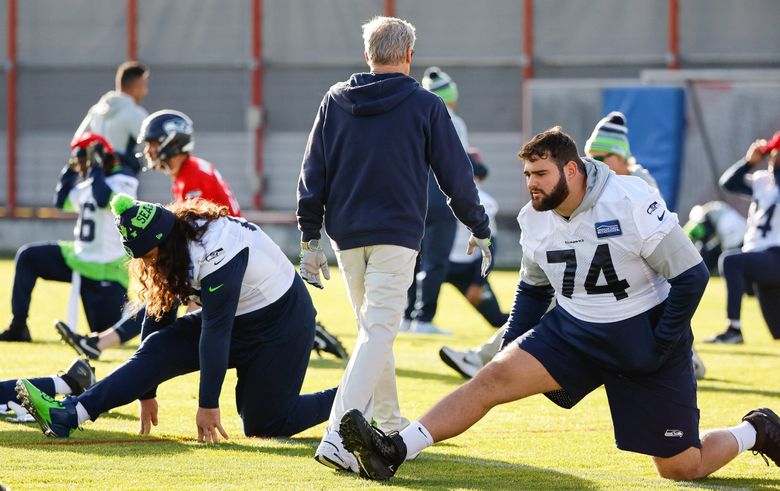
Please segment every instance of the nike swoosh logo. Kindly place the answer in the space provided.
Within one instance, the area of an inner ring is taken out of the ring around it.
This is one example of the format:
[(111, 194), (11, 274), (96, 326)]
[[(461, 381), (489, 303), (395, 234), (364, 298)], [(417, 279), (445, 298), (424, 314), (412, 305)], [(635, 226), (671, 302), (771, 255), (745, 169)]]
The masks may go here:
[(665, 215), (665, 211), (659, 216), (657, 216), (657, 219), (660, 221), (662, 221)]
[(221, 284), (215, 287), (209, 287), (208, 289), (210, 293), (212, 293), (218, 290), (225, 285), (223, 284)]

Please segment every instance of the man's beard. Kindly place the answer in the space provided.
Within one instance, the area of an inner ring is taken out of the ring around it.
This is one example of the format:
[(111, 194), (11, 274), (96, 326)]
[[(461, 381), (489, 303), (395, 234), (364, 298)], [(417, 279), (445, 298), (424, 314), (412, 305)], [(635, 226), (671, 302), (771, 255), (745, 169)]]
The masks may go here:
[(559, 172), (560, 176), (559, 180), (549, 194), (544, 193), (541, 199), (535, 200), (532, 199), (532, 206), (537, 211), (548, 211), (556, 208), (569, 196), (569, 188), (564, 176), (563, 172)]

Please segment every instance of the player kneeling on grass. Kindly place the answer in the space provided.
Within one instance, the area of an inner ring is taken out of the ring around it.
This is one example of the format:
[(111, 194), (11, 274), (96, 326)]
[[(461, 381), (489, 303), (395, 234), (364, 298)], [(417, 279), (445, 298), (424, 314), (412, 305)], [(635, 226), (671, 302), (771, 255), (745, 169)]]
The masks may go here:
[[(289, 260), (260, 228), (240, 218), (227, 216), (227, 209), (199, 199), (164, 206), (138, 201), (120, 193), (111, 203), (126, 250), (135, 258), (130, 266), (141, 282), (140, 300), (146, 305), (141, 347), (126, 363), (78, 397), (70, 397), (61, 402), (52, 400), (27, 379), (17, 382), (19, 398), (48, 436), (66, 437), (84, 421), (97, 418), (101, 413), (136, 400), (140, 401), (141, 434), (146, 434), (157, 421), (156, 387), (173, 377), (200, 370), (199, 407), (197, 413), (198, 441), (218, 443), (219, 437), (229, 438), (221, 424), (219, 397), (227, 368), (237, 368), (236, 404), (246, 436), (290, 436), (328, 419), (336, 388), (312, 394), (300, 395), (313, 341), (316, 313), (307, 290)], [(174, 305), (191, 299), (202, 305), (202, 309), (176, 319)]]
[[(356, 409), (346, 413), (339, 425), (345, 448), (356, 455), (363, 476), (373, 479), (390, 479), (404, 460), (433, 444), (464, 432), (497, 405), (542, 393), (563, 408), (570, 408), (595, 389), (604, 384), (610, 406), (618, 449), (651, 455), (661, 477), (683, 480), (705, 477), (747, 449), (762, 453), (780, 466), (780, 419), (769, 408), (750, 411), (736, 427), (708, 431), (699, 437), (699, 416), (691, 354), (692, 336), (690, 321), (707, 284), (708, 272), (699, 255), (658, 193), (639, 178), (612, 174), (605, 164), (578, 156), (574, 141), (557, 126), (534, 137), (520, 151), (532, 201), (519, 212), (523, 253), (521, 276), (504, 341), (504, 349), (472, 379), (398, 434), (383, 435), (373, 428)], [(545, 314), (554, 294), (557, 305)]]

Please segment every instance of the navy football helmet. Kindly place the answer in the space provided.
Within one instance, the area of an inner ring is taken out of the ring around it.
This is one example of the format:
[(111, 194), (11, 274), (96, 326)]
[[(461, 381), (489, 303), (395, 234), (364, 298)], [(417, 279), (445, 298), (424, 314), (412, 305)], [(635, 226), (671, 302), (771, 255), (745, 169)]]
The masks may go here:
[(194, 147), (194, 140), (193, 135), (194, 129), (192, 121), (186, 114), (173, 110), (160, 110), (149, 115), (143, 120), (138, 139), (139, 144), (152, 141), (160, 142), (155, 161), (150, 162), (148, 158), (144, 170), (160, 166), (173, 156), (192, 151)]

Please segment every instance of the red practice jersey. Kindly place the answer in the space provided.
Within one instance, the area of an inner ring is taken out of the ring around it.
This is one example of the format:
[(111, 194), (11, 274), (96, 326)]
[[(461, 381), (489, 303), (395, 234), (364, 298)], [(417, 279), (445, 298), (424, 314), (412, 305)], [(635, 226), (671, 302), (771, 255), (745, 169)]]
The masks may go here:
[(228, 206), (230, 216), (241, 216), (240, 208), (228, 184), (222, 177), (218, 170), (209, 162), (197, 157), (190, 156), (182, 165), (179, 172), (172, 185), (172, 193), (176, 201), (199, 197), (219, 205)]

